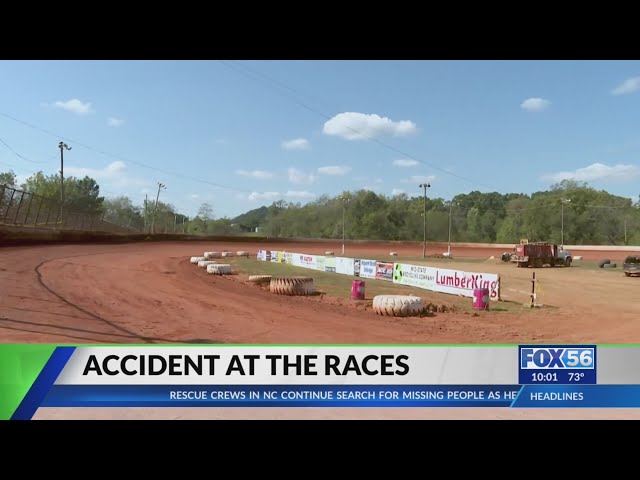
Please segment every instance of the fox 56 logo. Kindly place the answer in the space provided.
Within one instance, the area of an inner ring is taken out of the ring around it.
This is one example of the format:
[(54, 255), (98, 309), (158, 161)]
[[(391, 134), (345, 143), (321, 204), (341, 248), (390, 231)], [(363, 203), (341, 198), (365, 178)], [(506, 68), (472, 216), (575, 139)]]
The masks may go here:
[(556, 346), (540, 347), (532, 346), (530, 347), (520, 347), (520, 368), (530, 370), (547, 369), (595, 369), (596, 358), (595, 347), (579, 346)]

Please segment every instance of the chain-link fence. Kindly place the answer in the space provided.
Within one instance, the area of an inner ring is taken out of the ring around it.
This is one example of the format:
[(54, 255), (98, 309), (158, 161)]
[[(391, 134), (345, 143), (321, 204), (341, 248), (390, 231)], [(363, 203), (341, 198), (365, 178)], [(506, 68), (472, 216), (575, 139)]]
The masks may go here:
[(103, 213), (81, 212), (68, 209), (58, 200), (37, 195), (5, 185), (0, 185), (0, 226), (29, 227), (68, 230), (95, 231), (117, 233), (129, 233), (138, 232), (136, 228), (117, 224), (107, 220)]

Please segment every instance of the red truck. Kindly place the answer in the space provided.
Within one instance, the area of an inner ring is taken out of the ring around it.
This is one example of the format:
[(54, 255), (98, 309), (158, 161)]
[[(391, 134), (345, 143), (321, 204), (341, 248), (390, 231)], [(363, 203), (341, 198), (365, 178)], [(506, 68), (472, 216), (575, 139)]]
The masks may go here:
[(533, 243), (524, 243), (516, 245), (514, 251), (510, 257), (510, 261), (517, 264), (518, 267), (528, 267), (530, 266), (538, 268), (547, 265), (552, 267), (557, 266), (570, 266), (572, 261), (572, 255), (562, 247), (554, 244), (543, 242), (537, 242)]

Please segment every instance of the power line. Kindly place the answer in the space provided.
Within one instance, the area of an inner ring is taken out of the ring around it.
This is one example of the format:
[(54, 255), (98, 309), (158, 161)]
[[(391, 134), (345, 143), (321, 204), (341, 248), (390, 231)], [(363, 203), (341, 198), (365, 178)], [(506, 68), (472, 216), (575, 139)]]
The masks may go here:
[(16, 151), (9, 145), (6, 143), (4, 139), (0, 138), (0, 143), (1, 143), (16, 156), (28, 162), (33, 163), (40, 164), (47, 163), (45, 162), (35, 161), (28, 158), (27, 158)]
[(4, 113), (0, 111), (0, 116), (21, 124), (45, 134), (75, 145), (79, 146), (85, 149), (110, 158), (127, 162), (133, 164), (168, 175), (175, 177), (179, 177), (218, 188), (245, 193), (253, 193), (250, 190), (229, 186), (203, 179), (167, 170), (140, 162), (104, 151), (62, 135), (58, 135), (52, 132)]
[[(454, 173), (442, 168), (419, 159), (388, 144), (380, 140), (365, 134), (347, 125), (349, 130), (370, 140), (392, 151), (431, 168), (464, 181), (474, 186), (480, 186), (500, 193), (500, 190), (494, 187), (483, 184), (471, 179)], [(245, 71), (223, 60), (218, 61), (228, 67), (251, 79), (258, 81), (255, 76), (259, 76), (263, 78), (281, 89), (286, 90), (302, 97), (302, 95), (299, 91), (292, 87), (261, 72), (238, 61), (233, 61), (246, 70), (253, 73), (254, 77)], [(293, 100), (304, 108), (323, 117), (329, 121), (332, 117), (317, 109), (298, 99)], [(567, 192), (580, 190), (580, 187), (564, 189), (562, 193), (546, 195), (546, 198), (552, 198), (565, 196)], [(606, 178), (619, 174), (616, 172), (612, 172), (599, 178)]]
[[(366, 134), (348, 125), (345, 127), (354, 133), (378, 144), (381, 146), (407, 158), (423, 164), (431, 168), (474, 185), (482, 186), (490, 190), (496, 190), (494, 187), (482, 184), (469, 178), (459, 175), (437, 166), (416, 158), (409, 154), (372, 136)], [(245, 68), (267, 79), (273, 83), (282, 87), (282, 88), (298, 94), (296, 90), (262, 73), (241, 64)], [(308, 110), (319, 115), (328, 121), (333, 117), (317, 109), (298, 99), (294, 99), (296, 103)], [(230, 64), (226, 63), (226, 61), (220, 60), (222, 64), (246, 76), (255, 80), (256, 78), (249, 75), (244, 71)]]

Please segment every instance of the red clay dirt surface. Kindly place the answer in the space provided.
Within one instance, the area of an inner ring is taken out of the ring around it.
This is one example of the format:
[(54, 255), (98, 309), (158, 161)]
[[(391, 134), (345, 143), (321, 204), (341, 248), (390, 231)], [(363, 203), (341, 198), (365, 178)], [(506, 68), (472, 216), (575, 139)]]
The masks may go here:
[[(506, 312), (482, 312), (477, 316), (460, 313), (442, 313), (433, 317), (401, 319), (376, 317), (371, 311), (346, 307), (328, 297), (281, 297), (243, 283), (240, 276), (213, 276), (189, 263), (189, 257), (210, 250), (248, 250), (253, 256), (258, 248), (320, 254), (332, 249), (338, 255), (342, 246), (324, 242), (285, 243), (215, 243), (185, 242), (9, 247), (0, 249), (0, 341), (6, 343), (340, 343), (549, 343), (553, 342), (640, 343), (640, 307), (629, 299), (637, 297), (638, 279), (596, 269), (538, 269), (545, 278), (545, 302), (554, 308), (518, 309)], [(243, 409), (40, 409), (35, 418), (254, 418), (640, 418), (640, 410), (571, 411), (471, 409)], [(531, 271), (492, 260), (487, 263), (456, 263), (452, 268), (501, 274), (503, 298), (521, 303), (528, 301)], [(368, 244), (349, 244), (346, 256), (386, 260), (390, 251), (398, 252), (398, 259), (422, 255), (422, 245)], [(456, 248), (455, 258), (500, 256), (503, 250)], [(620, 263), (625, 252), (577, 252), (586, 259), (609, 258)], [(442, 245), (431, 246), (428, 253), (443, 253)]]

